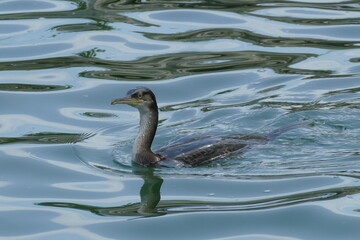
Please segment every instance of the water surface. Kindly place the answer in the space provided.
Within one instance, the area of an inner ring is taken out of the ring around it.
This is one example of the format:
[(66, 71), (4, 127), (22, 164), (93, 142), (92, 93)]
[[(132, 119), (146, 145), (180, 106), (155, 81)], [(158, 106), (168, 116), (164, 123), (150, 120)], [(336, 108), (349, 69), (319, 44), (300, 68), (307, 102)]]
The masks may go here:
[[(264, 239), (357, 239), (360, 233), (360, 163), (360, 79), (360, 37), (359, 32), (360, 6), (357, 1), (346, 0), (242, 1), (117, 1), (5, 0), (0, 3), (0, 103), (2, 111), (0, 117), (0, 152), (1, 160), (0, 181), (0, 239), (169, 239)], [(288, 132), (269, 144), (254, 148), (242, 155), (232, 156), (201, 167), (178, 169), (143, 169), (131, 165), (131, 148), (138, 129), (138, 112), (129, 106), (110, 105), (111, 99), (124, 96), (129, 88), (142, 85), (149, 87), (156, 93), (160, 109), (160, 122), (153, 148), (157, 149), (181, 137), (204, 133), (249, 133), (266, 134), (279, 127), (301, 121), (312, 121), (310, 125)]]

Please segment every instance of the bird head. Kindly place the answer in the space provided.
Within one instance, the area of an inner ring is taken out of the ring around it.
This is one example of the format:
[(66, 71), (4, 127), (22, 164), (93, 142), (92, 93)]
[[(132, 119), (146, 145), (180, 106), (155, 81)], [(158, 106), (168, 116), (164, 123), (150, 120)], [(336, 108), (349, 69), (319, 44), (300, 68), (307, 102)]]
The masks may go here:
[(149, 88), (143, 87), (137, 87), (128, 91), (126, 96), (125, 97), (112, 100), (111, 105), (118, 104), (127, 104), (138, 109), (143, 107), (156, 105), (156, 98), (154, 94)]

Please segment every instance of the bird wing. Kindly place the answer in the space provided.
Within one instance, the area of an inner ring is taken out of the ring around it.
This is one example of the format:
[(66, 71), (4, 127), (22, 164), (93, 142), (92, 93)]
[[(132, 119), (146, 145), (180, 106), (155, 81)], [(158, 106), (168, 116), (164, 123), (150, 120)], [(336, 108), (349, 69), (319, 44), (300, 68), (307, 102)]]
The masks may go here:
[(235, 134), (233, 135), (197, 135), (193, 137), (187, 137), (177, 141), (172, 144), (155, 152), (164, 157), (164, 159), (171, 159), (185, 163), (193, 166), (200, 165), (206, 162), (212, 161), (221, 157), (226, 156), (232, 153), (238, 153), (244, 148), (251, 144), (267, 141), (266, 137), (259, 135), (249, 135)]

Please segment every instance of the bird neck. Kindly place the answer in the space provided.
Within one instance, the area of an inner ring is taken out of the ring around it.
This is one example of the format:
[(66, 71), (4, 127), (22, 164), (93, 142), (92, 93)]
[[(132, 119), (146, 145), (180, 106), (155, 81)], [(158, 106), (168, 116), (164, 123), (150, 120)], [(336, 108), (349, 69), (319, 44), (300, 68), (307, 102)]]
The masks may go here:
[(158, 156), (152, 152), (151, 147), (154, 137), (156, 133), (158, 122), (158, 108), (156, 104), (153, 104), (148, 107), (144, 108), (139, 108), (140, 116), (140, 128), (133, 147), (133, 161), (139, 164), (144, 166), (148, 166), (152, 165), (158, 161)]

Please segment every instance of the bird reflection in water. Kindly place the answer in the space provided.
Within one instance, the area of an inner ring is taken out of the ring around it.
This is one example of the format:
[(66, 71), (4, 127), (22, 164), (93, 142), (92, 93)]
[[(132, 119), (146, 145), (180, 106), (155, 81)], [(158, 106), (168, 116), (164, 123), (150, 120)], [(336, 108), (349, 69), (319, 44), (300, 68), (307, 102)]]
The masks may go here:
[(71, 203), (63, 202), (46, 202), (38, 203), (38, 205), (46, 206), (59, 207), (70, 208), (89, 211), (95, 214), (103, 216), (157, 216), (165, 213), (160, 210), (158, 210), (157, 206), (161, 199), (160, 190), (163, 182), (162, 178), (154, 174), (154, 169), (148, 168), (136, 168), (133, 173), (143, 178), (144, 182), (140, 190), (140, 197), (141, 201), (138, 203), (127, 204), (119, 206), (111, 207), (104, 207)]
[(141, 171), (137, 171), (136, 175), (137, 174), (141, 176), (143, 178), (144, 182), (142, 186), (140, 191), (140, 195), (141, 201), (139, 209), (136, 211), (140, 214), (145, 216), (150, 214), (157, 214), (161, 213), (157, 210), (157, 206), (160, 201), (161, 197), (160, 191), (163, 181), (163, 179), (159, 177), (154, 174), (153, 169), (141, 169)]
[(308, 202), (312, 202), (341, 198), (348, 195), (358, 194), (360, 191), (357, 187), (339, 187), (316, 190), (308, 192), (291, 194), (284, 193), (282, 196), (278, 194), (271, 196), (271, 193), (266, 193), (261, 197), (257, 196), (252, 200), (217, 201), (212, 200), (208, 201), (184, 200), (165, 200), (161, 201), (161, 187), (164, 181), (161, 177), (157, 176), (151, 168), (137, 168), (133, 173), (142, 177), (144, 182), (140, 190), (140, 202), (111, 207), (105, 207), (64, 202), (47, 202), (37, 203), (37, 205), (46, 206), (66, 208), (88, 211), (101, 216), (153, 217), (170, 214), (183, 213), (229, 211), (249, 211), (267, 209), (292, 205)]

